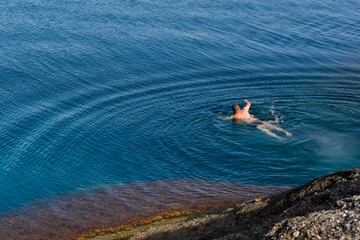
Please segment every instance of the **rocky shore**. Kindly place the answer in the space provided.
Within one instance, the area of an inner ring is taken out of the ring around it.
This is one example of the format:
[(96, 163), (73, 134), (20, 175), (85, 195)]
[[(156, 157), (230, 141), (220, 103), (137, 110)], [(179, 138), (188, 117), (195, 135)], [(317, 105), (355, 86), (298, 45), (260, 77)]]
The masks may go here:
[(131, 240), (155, 240), (214, 239), (228, 240), (237, 239), (243, 240), (256, 239), (360, 239), (360, 169), (351, 169), (329, 174), (314, 180), (302, 186), (279, 193), (272, 196), (253, 200), (216, 214), (207, 215), (189, 220), (178, 222), (150, 228), (130, 236)]

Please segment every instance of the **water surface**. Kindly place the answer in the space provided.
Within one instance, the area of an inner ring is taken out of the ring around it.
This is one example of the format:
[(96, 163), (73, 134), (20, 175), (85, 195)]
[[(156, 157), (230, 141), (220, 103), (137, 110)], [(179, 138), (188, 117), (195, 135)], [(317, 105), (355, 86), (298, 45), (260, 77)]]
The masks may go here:
[[(13, 210), (32, 202), (55, 195), (134, 182), (152, 182), (162, 180), (198, 179), (258, 185), (297, 186), (323, 174), (360, 166), (360, 84), (360, 11), (359, 1), (239, 1), (233, 0), (135, 1), (94, 0), (84, 1), (15, 1), (5, 0), (0, 2), (0, 190), (0, 213)], [(220, 120), (218, 116), (231, 114), (231, 104), (241, 103), (244, 98), (252, 102), (250, 112), (260, 119), (270, 121), (293, 133), (293, 137), (280, 141), (264, 134), (252, 126), (246, 126)]]

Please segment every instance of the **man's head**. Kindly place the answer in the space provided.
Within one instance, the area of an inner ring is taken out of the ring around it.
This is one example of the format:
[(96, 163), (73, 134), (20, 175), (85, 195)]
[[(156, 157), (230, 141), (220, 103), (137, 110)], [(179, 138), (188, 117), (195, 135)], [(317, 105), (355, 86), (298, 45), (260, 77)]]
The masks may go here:
[(241, 110), (238, 104), (234, 104), (232, 107), (234, 114), (238, 113), (237, 112)]

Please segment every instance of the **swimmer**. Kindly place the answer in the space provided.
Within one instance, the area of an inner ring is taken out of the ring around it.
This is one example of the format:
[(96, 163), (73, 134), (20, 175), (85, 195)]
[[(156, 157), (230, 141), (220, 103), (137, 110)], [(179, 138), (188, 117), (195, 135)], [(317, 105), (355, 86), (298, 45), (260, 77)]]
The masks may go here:
[(234, 114), (226, 118), (220, 117), (219, 118), (223, 120), (232, 120), (237, 123), (257, 124), (256, 125), (256, 127), (263, 132), (267, 134), (280, 140), (283, 140), (283, 138), (277, 135), (270, 130), (274, 130), (285, 133), (286, 136), (291, 137), (292, 135), (291, 133), (279, 127), (273, 125), (268, 122), (262, 121), (254, 117), (253, 115), (249, 114), (249, 111), (251, 104), (249, 101), (245, 100), (243, 102), (247, 105), (242, 109), (240, 108), (238, 104), (234, 104), (232, 107)]

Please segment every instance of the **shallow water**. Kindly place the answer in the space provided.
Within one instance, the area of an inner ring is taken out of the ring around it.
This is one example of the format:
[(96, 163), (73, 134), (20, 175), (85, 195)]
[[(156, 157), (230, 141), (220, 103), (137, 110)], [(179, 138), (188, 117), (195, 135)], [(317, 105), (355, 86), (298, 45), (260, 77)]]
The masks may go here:
[(0, 239), (32, 240), (39, 239), (74, 239), (80, 236), (91, 236), (96, 232), (99, 236), (99, 231), (106, 233), (115, 233), (119, 231), (113, 229), (125, 229), (137, 225), (143, 225), (161, 216), (163, 220), (172, 216), (185, 216), (189, 214), (201, 214), (205, 211), (210, 212), (217, 211), (257, 197), (262, 197), (285, 189), (266, 186), (246, 185), (238, 183), (199, 180), (193, 179), (182, 179), (180, 180), (169, 180), (150, 182), (135, 182), (129, 184), (105, 187), (91, 190), (75, 192), (35, 202), (13, 212), (3, 215), (0, 219)]
[[(28, 1), (24, 2), (5, 0), (0, 3), (0, 107), (0, 212), (16, 209), (33, 201), (70, 192), (139, 181), (150, 182), (167, 179), (197, 179), (236, 182), (247, 184), (280, 186), (284, 185), (297, 186), (323, 174), (347, 168), (359, 167), (360, 159), (360, 84), (360, 24), (359, 1), (270, 1), (136, 1)], [(246, 126), (220, 120), (218, 116), (231, 114), (231, 104), (241, 103), (244, 98), (252, 102), (251, 113), (260, 119), (270, 121), (293, 133), (293, 137), (280, 141), (264, 134), (252, 126)]]

